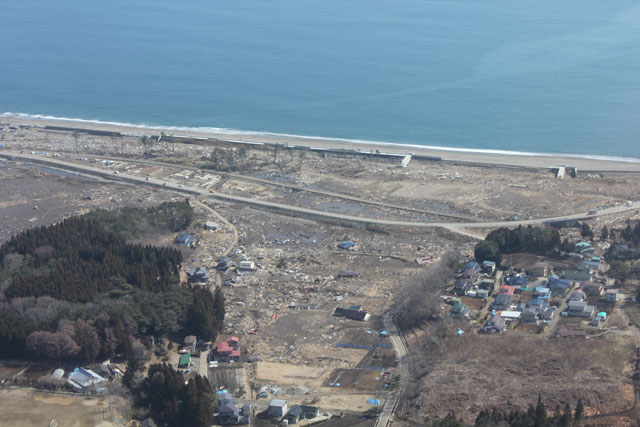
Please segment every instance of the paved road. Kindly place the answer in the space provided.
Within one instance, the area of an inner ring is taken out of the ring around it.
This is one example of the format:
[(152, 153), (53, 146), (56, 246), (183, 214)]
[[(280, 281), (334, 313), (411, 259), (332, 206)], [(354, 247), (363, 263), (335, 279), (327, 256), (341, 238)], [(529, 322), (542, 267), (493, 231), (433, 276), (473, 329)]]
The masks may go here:
[(408, 376), (408, 369), (405, 357), (407, 354), (407, 350), (403, 340), (398, 331), (391, 313), (386, 313), (383, 317), (383, 322), (385, 329), (389, 332), (389, 336), (395, 351), (398, 362), (397, 369), (395, 375), (400, 375), (400, 380), (397, 387), (394, 391), (390, 392), (384, 404), (383, 408), (374, 427), (385, 427), (390, 423), (398, 402), (406, 383)]
[(475, 238), (482, 238), (465, 230), (466, 229), (479, 229), (533, 225), (563, 220), (593, 218), (618, 213), (638, 210), (640, 206), (639, 202), (634, 202), (632, 206), (622, 205), (601, 210), (592, 215), (585, 213), (527, 220), (473, 223), (475, 222), (459, 223), (400, 221), (367, 218), (322, 211), (306, 208), (217, 192), (211, 193), (199, 187), (175, 184), (167, 180), (162, 180), (151, 177), (147, 179), (141, 176), (123, 172), (116, 175), (110, 170), (103, 170), (87, 165), (66, 161), (62, 159), (4, 151), (0, 153), (0, 157), (11, 157), (15, 160), (37, 162), (51, 166), (105, 177), (134, 184), (151, 185), (169, 190), (203, 197), (244, 204), (256, 207), (279, 211), (299, 216), (305, 216), (352, 223), (368, 224), (397, 227), (424, 228), (435, 228), (440, 227)]

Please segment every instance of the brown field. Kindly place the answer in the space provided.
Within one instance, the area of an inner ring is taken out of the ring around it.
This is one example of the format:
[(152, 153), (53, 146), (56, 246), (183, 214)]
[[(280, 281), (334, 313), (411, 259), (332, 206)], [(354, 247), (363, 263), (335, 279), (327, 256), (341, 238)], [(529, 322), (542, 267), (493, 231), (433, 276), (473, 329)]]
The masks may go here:
[(109, 422), (110, 413), (107, 399), (100, 397), (87, 397), (69, 394), (56, 394), (24, 388), (0, 390), (0, 425), (5, 426), (37, 427), (48, 426), (54, 419), (59, 426), (74, 427), (98, 426), (102, 427), (115, 426), (116, 424)]
[(339, 388), (343, 389), (347, 388), (368, 391), (375, 391), (381, 388), (384, 383), (382, 372), (369, 370), (355, 369), (336, 369), (326, 378), (324, 386), (333, 387), (339, 387), (335, 384), (340, 384)]

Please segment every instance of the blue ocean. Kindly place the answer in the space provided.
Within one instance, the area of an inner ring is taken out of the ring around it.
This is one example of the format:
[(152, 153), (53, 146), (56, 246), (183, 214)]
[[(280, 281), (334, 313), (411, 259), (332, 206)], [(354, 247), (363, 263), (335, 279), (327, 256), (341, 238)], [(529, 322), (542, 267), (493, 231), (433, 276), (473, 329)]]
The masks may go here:
[(463, 148), (631, 157), (640, 158), (640, 4), (633, 0), (479, 0), (274, 0), (63, 0), (4, 0), (0, 13), (0, 113), (38, 115), (151, 125), (215, 128)]

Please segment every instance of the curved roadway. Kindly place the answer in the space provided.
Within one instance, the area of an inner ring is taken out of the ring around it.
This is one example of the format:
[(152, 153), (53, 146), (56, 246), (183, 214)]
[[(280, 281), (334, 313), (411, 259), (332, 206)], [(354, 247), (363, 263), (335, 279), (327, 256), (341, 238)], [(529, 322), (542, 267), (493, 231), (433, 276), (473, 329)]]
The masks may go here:
[(580, 213), (555, 217), (513, 221), (483, 222), (460, 222), (456, 223), (436, 222), (416, 222), (366, 218), (312, 209), (217, 192), (211, 193), (198, 187), (177, 184), (151, 177), (147, 178), (123, 172), (116, 174), (111, 170), (104, 170), (81, 164), (68, 162), (57, 158), (51, 158), (28, 154), (20, 154), (3, 151), (0, 156), (14, 160), (40, 163), (46, 165), (109, 178), (115, 180), (138, 184), (155, 186), (185, 194), (197, 195), (206, 198), (211, 198), (289, 213), (295, 215), (309, 216), (354, 223), (399, 227), (433, 228), (440, 227), (472, 237), (479, 238), (479, 236), (465, 232), (464, 229), (479, 229), (533, 225), (565, 220), (576, 219), (594, 218), (611, 214), (638, 210), (640, 206), (639, 202), (634, 202), (632, 206), (622, 205), (596, 211), (595, 214)]

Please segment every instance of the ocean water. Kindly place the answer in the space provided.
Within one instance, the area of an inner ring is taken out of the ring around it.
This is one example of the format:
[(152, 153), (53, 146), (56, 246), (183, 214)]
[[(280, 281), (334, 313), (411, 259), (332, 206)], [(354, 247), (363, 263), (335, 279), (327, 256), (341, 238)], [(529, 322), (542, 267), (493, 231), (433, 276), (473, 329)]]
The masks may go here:
[(0, 111), (165, 126), (204, 127), (477, 149), (640, 157), (640, 4), (633, 0), (482, 0), (314, 0), (108, 0), (97, 2), (82, 0), (4, 0), (0, 13)]

